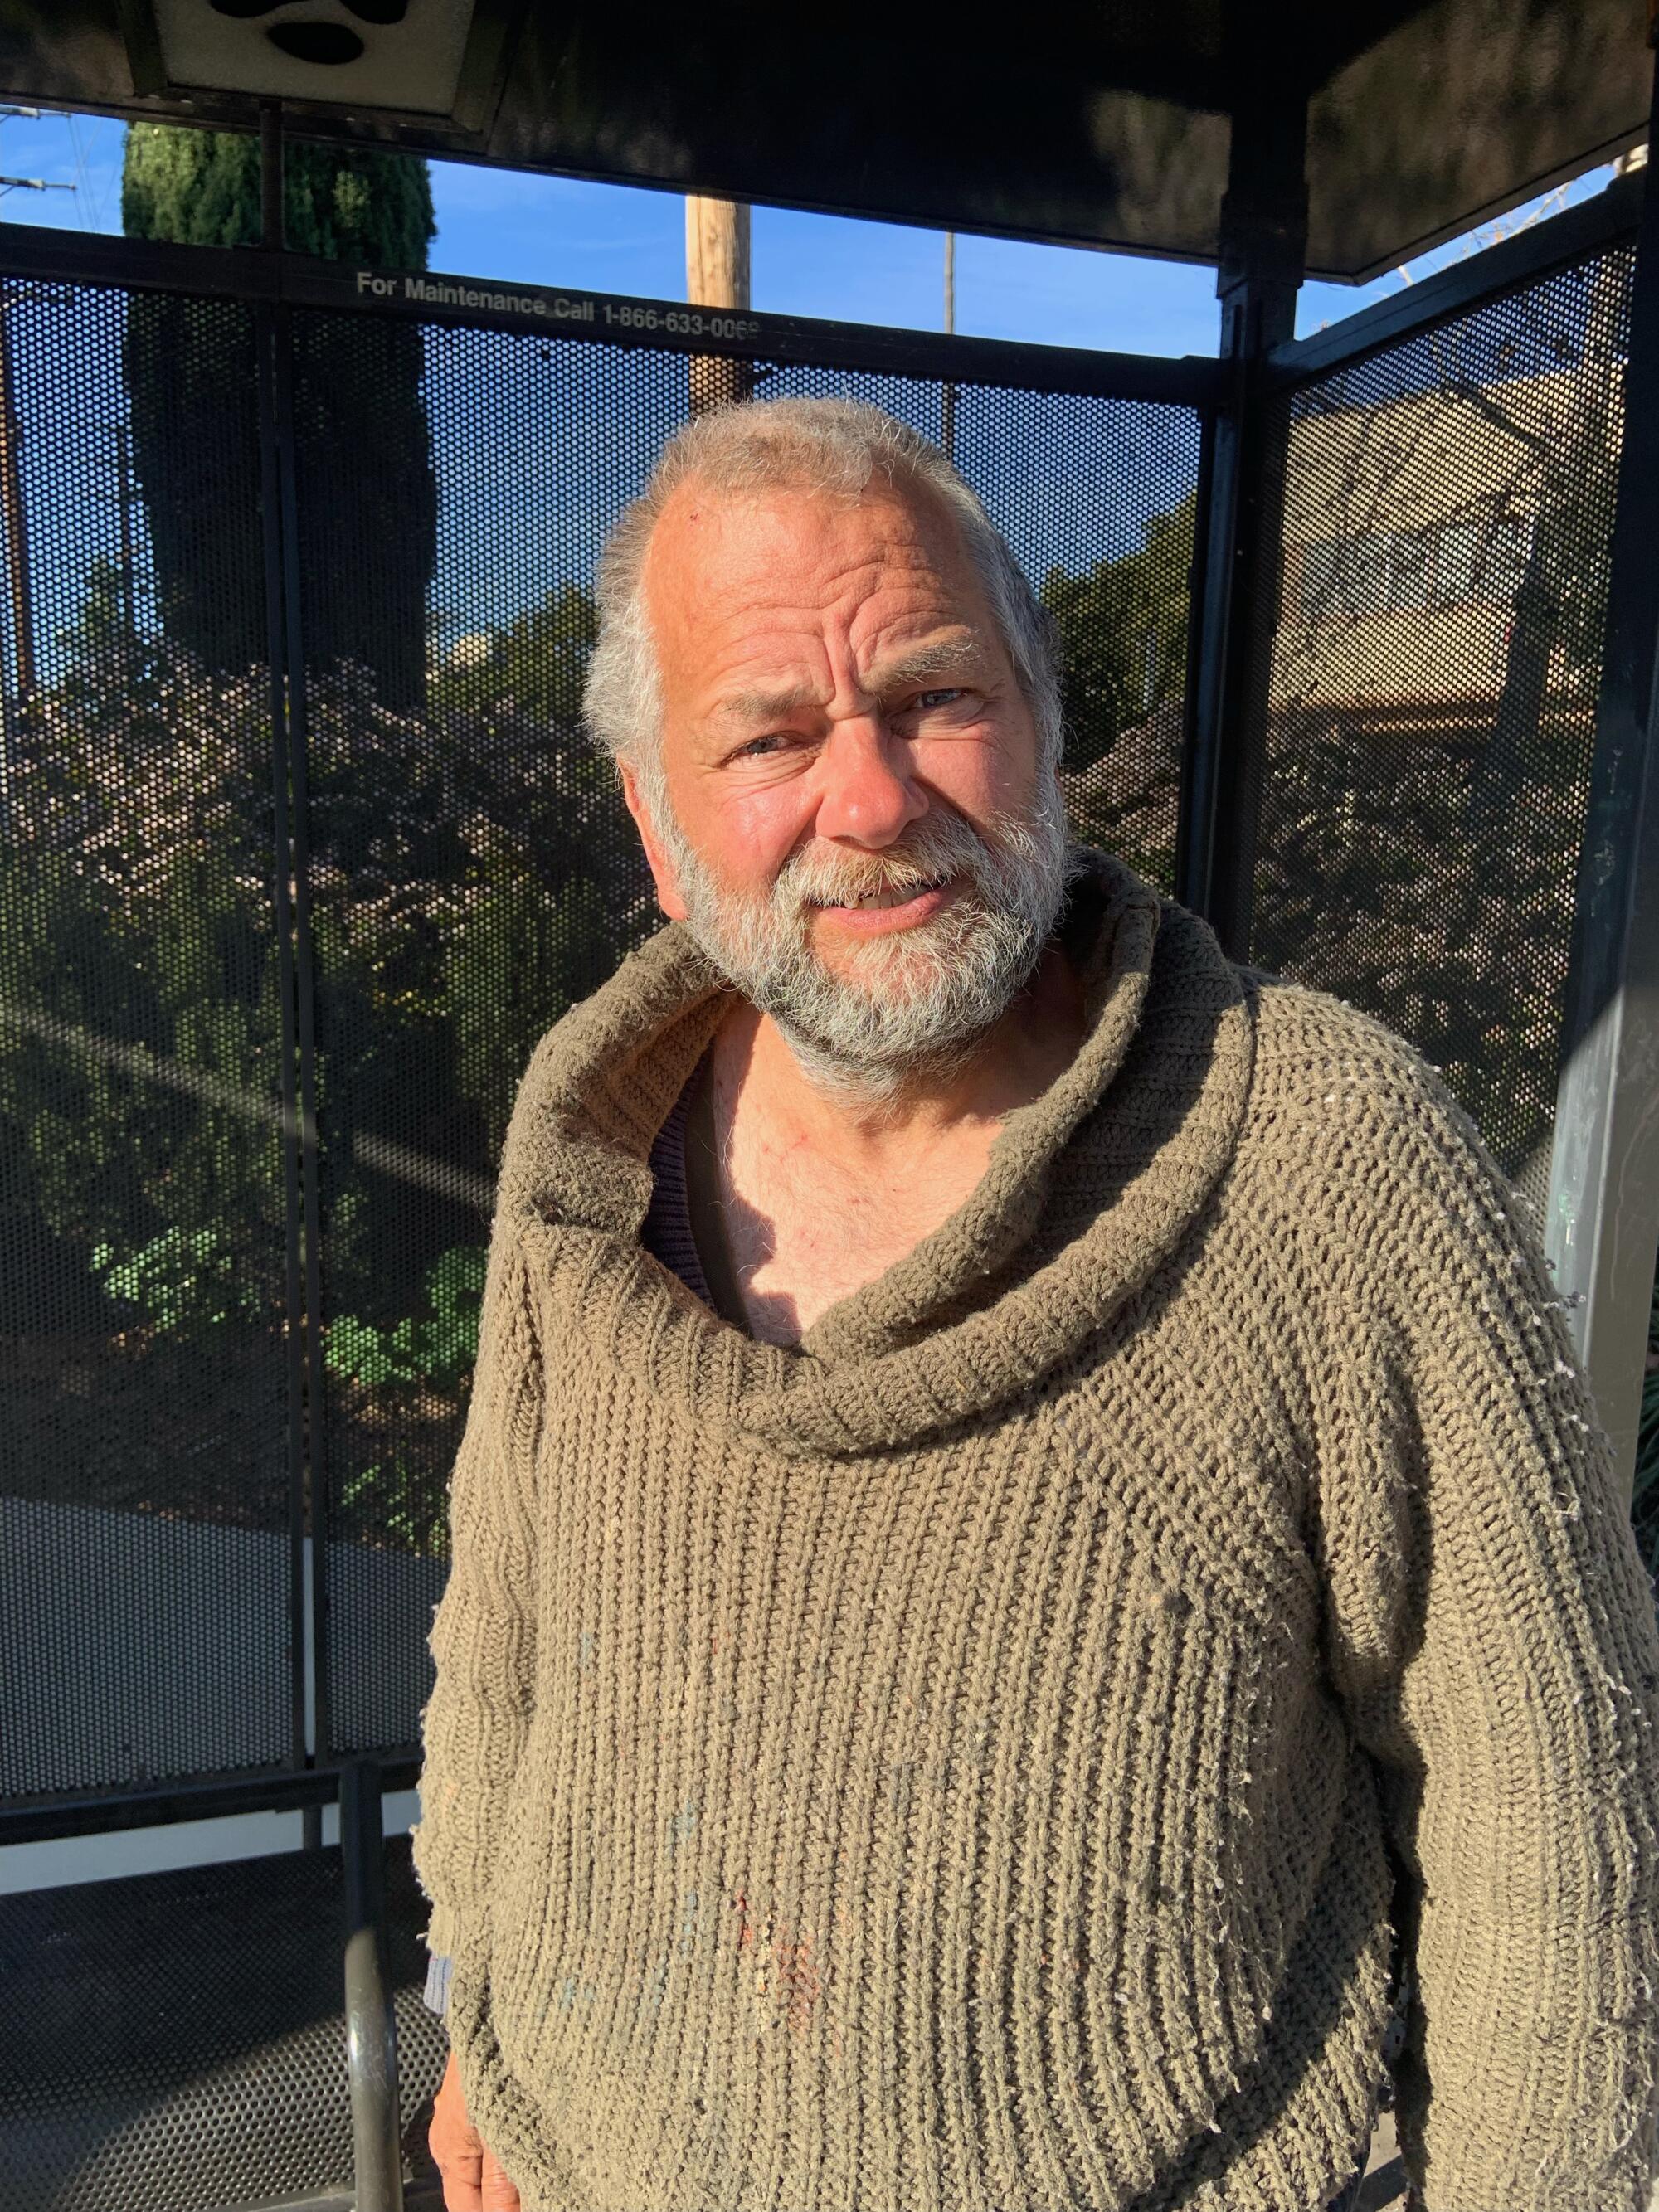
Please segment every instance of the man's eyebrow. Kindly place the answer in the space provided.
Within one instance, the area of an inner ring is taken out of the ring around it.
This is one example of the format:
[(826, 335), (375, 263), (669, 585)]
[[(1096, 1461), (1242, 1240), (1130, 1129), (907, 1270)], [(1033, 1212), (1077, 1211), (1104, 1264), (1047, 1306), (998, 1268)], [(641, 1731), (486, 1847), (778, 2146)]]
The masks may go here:
[(720, 721), (742, 724), (765, 723), (784, 719), (805, 708), (819, 703), (817, 692), (812, 685), (787, 686), (775, 690), (750, 690), (735, 693), (719, 702), (714, 711)]
[[(982, 672), (985, 645), (978, 632), (958, 632), (898, 653), (873, 669), (865, 680), (866, 687), (874, 696), (883, 696), (907, 685), (932, 678)], [(745, 726), (769, 724), (822, 703), (817, 690), (809, 684), (771, 690), (754, 689), (736, 692), (718, 702), (714, 711), (720, 722)]]
[(976, 631), (958, 632), (898, 653), (875, 666), (865, 679), (866, 689), (878, 696), (932, 678), (961, 676), (982, 672), (986, 658), (984, 642)]
[(915, 646), (908, 653), (896, 653), (875, 665), (865, 678), (865, 690), (879, 698), (886, 692), (900, 691), (908, 684), (923, 684), (931, 677), (966, 677), (984, 673), (984, 641), (976, 630), (959, 630), (950, 637), (938, 637), (926, 646)]

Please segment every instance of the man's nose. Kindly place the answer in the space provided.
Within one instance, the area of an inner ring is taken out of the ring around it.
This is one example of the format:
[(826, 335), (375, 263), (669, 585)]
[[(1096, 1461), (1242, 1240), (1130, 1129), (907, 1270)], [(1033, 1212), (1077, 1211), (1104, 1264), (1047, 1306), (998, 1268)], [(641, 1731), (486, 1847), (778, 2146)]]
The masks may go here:
[(821, 792), (814, 826), (818, 837), (841, 839), (878, 849), (890, 844), (927, 811), (927, 801), (911, 775), (907, 746), (878, 713), (838, 721), (820, 756)]

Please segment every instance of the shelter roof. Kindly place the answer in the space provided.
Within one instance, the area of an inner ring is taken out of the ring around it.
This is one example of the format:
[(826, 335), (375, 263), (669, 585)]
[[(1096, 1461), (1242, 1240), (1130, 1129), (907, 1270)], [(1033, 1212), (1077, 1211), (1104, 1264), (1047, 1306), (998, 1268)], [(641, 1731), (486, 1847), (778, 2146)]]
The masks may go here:
[(1646, 136), (1650, 82), (1643, 0), (1260, 0), (1229, 16), (1230, 0), (1133, 0), (957, 14), (895, 2), (878, 12), (562, 0), (15, 0), (0, 12), (0, 97), (125, 114), (248, 126), (261, 97), (279, 99), (300, 133), (398, 144), (448, 157), (1040, 240), (1214, 259), (1232, 116), (1307, 90), (1310, 271), (1359, 282), (1620, 152)]

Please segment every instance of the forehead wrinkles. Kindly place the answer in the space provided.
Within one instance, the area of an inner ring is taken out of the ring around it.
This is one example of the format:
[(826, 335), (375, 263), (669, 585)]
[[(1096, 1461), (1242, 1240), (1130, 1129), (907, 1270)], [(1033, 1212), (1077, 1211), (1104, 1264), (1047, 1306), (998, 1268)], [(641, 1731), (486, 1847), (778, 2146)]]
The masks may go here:
[(836, 689), (837, 667), (858, 678), (940, 629), (979, 633), (978, 612), (940, 577), (921, 547), (908, 543), (880, 551), (839, 548), (811, 580), (781, 579), (772, 564), (744, 562), (745, 573), (670, 591), (663, 637), (693, 698), (712, 704), (734, 686), (764, 688), (771, 681), (817, 694), (827, 681)]
[(803, 491), (750, 495), (726, 494), (692, 483), (672, 495), (654, 531), (647, 561), (647, 583), (658, 588), (690, 571), (696, 592), (661, 593), (676, 600), (746, 598), (757, 610), (782, 609), (811, 598), (823, 606), (866, 592), (886, 574), (934, 574), (943, 582), (955, 549), (945, 518), (923, 514), (912, 501), (879, 494), (856, 500)]
[(913, 539), (894, 541), (877, 549), (837, 550), (812, 580), (814, 590), (793, 589), (769, 568), (760, 576), (755, 594), (721, 612), (738, 633), (732, 641), (738, 657), (764, 657), (775, 645), (787, 653), (804, 645), (815, 661), (823, 645), (834, 653), (842, 647), (860, 672), (912, 640), (945, 627), (977, 629), (980, 610), (934, 562), (924, 544)]

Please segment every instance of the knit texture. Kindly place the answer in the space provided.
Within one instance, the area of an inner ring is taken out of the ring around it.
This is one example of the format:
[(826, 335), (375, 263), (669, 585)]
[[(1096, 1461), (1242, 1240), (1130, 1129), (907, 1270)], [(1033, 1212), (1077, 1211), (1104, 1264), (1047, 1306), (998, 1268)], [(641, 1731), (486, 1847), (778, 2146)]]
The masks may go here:
[(720, 981), (684, 929), (666, 927), (543, 1039), (523, 1081), (503, 1152), (473, 1399), (453, 1483), (453, 1572), (436, 1618), (416, 1863), (453, 1969), (449, 2027), (471, 2114), (532, 2212), (963, 2212), (1069, 2207), (1305, 2212), (1332, 2197), (1361, 2156), (1382, 2091), (1393, 1850), (1404, 1862), (1416, 1990), (1396, 2080), (1403, 2155), (1427, 2212), (1638, 2212), (1654, 2152), (1659, 1966), (1659, 1652), (1651, 1594), (1544, 1264), (1475, 1128), (1411, 1047), (1338, 1000), (1231, 964), (1206, 926), (1115, 860), (1093, 854), (1071, 919), (1087, 1024), (1073, 1065), (1003, 1127), (980, 1185), (915, 1251), (781, 1348), (726, 1326), (641, 1247), (653, 1143), (725, 1009)]

